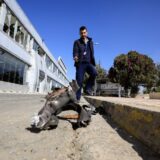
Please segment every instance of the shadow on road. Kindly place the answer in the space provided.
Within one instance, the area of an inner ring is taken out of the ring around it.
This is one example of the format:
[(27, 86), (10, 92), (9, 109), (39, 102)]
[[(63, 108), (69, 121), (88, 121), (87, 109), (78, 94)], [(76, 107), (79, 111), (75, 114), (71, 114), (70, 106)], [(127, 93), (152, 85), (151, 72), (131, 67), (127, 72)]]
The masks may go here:
[(141, 156), (143, 160), (160, 160), (160, 155), (157, 154), (152, 151), (142, 143), (132, 136), (128, 134), (125, 130), (117, 126), (119, 125), (115, 123), (112, 119), (110, 115), (106, 113), (105, 112), (102, 107), (98, 107), (100, 108), (98, 109), (99, 113), (105, 120), (119, 135), (122, 138), (128, 142), (132, 144), (132, 148), (140, 155), (138, 156)]
[(72, 122), (74, 121), (67, 119), (69, 118), (60, 117), (62, 116), (57, 116), (58, 118), (59, 119), (67, 121), (70, 123), (71, 123), (73, 130), (75, 130), (79, 128), (78, 124), (76, 123), (78, 122)]
[[(34, 127), (30, 126), (32, 127), (29, 127), (25, 128), (26, 130), (31, 132), (32, 133), (36, 133), (37, 134), (41, 132), (42, 131), (48, 130), (52, 130), (57, 128), (57, 126), (53, 126), (47, 129), (41, 129)], [(68, 122), (72, 125), (73, 130), (77, 130), (76, 129), (80, 128), (80, 127), (77, 122), (75, 122), (67, 118), (61, 117), (62, 116), (58, 116), (57, 115), (58, 119), (64, 120)], [(80, 126), (83, 127), (87, 127), (85, 126)]]
[[(26, 130), (31, 132), (32, 133), (36, 133), (37, 134), (41, 132), (42, 131), (44, 131), (44, 128), (43, 130), (38, 128), (32, 127), (29, 127), (25, 128)], [(52, 130), (57, 128), (57, 126), (52, 126), (54, 127), (51, 127), (45, 130)]]
[(32, 133), (40, 133), (42, 131), (40, 129), (31, 127), (28, 127), (24, 129), (26, 129), (26, 130), (31, 132)]

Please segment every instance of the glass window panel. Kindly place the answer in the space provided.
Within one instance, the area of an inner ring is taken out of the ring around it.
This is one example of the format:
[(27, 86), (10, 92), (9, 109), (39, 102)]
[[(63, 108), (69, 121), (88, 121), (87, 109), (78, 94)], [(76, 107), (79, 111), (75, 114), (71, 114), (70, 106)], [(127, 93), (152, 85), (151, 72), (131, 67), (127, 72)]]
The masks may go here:
[(8, 80), (12, 83), (16, 82), (15, 81), (16, 69), (16, 64), (15, 63), (11, 63), (10, 76), (10, 80)]
[(3, 76), (4, 68), (4, 62), (0, 60), (0, 80), (3, 80)]
[(4, 81), (8, 82), (10, 77), (10, 63), (6, 61), (5, 64), (4, 70), (3, 81)]
[(13, 83), (22, 84), (23, 84), (25, 71), (25, 63), (24, 63), (15, 57), (5, 52), (3, 53), (5, 54), (0, 54), (0, 80), (1, 80)]
[(20, 82), (20, 65), (18, 63), (16, 66), (15, 79), (15, 83), (19, 84)]
[(11, 24), (10, 27), (10, 35), (13, 39), (14, 35), (14, 26), (15, 28), (14, 24)]
[(23, 84), (23, 80), (24, 74), (23, 76), (24, 72), (24, 66), (23, 65), (19, 63), (17, 66), (16, 71), (17, 69), (17, 79), (16, 83), (19, 84)]
[(0, 80), (3, 80), (3, 76), (5, 64), (4, 59), (4, 53), (1, 49), (0, 51)]
[(46, 64), (47, 68), (49, 68), (52, 62), (51, 61), (49, 57), (47, 55), (46, 57)]
[(24, 71), (22, 65), (20, 69), (19, 68), (20, 76), (20, 82), (19, 80), (20, 83), (18, 84), (23, 84), (23, 75)]
[(34, 41), (33, 48), (33, 50), (38, 51), (38, 46), (39, 48), (38, 44)]

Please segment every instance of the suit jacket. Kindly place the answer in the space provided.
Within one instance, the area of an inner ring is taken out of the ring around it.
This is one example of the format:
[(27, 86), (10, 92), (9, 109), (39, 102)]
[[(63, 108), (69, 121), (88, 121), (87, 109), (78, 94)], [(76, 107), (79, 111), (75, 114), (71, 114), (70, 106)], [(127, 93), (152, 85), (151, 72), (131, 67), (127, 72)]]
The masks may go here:
[[(75, 62), (74, 66), (78, 66), (82, 61), (83, 54), (85, 50), (85, 45), (83, 44), (85, 44), (82, 38), (79, 39), (74, 41), (73, 50), (73, 59), (76, 55), (78, 58), (78, 62)], [(91, 56), (90, 59), (91, 59), (90, 63), (95, 66), (96, 65), (95, 60), (94, 54), (94, 50), (92, 38), (88, 37), (87, 37), (89, 41), (89, 45), (91, 53), (90, 56)]]

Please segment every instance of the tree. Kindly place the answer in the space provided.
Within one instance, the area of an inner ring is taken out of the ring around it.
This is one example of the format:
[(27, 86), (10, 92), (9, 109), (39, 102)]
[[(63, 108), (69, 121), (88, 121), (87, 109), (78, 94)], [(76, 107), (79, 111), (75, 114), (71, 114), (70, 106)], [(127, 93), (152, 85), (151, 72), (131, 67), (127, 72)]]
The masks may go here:
[(108, 78), (107, 71), (103, 68), (102, 68), (100, 64), (97, 64), (96, 66), (97, 74), (98, 72), (97, 79), (98, 80), (102, 80), (100, 79), (107, 80)]
[(156, 72), (156, 68), (155, 65), (152, 59), (146, 55), (138, 53), (139, 52), (133, 51), (131, 51), (126, 54), (121, 54), (114, 59), (114, 63), (112, 67), (109, 70), (109, 76), (108, 74), (109, 79), (113, 82), (117, 82), (121, 84), (126, 90), (130, 88), (131, 89), (131, 93), (137, 93), (138, 91), (138, 87), (140, 84), (144, 84), (149, 90), (155, 83)]
[(159, 63), (156, 65), (157, 73), (156, 86), (156, 87), (160, 87), (160, 63)]

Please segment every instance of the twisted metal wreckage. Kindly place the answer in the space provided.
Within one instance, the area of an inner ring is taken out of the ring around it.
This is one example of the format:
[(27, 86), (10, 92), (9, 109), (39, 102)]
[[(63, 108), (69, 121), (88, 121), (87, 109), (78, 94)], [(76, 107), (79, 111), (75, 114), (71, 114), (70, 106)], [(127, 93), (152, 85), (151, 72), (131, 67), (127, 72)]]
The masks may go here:
[(76, 92), (79, 88), (76, 81), (74, 80), (72, 80), (72, 81), (69, 86), (70, 87), (65, 87), (57, 89), (50, 93), (45, 97), (46, 99), (46, 101), (44, 105), (40, 111), (39, 110), (38, 114), (33, 117), (31, 125), (32, 127), (42, 129), (48, 129), (57, 126), (59, 122), (58, 115), (59, 114), (63, 111), (69, 110), (73, 110), (77, 112), (79, 114), (73, 115), (67, 115), (63, 118), (76, 119), (77, 121), (77, 126), (79, 127), (83, 126), (87, 126), (91, 120), (91, 114), (95, 112), (95, 108), (91, 105), (88, 103), (78, 103), (76, 97)]

